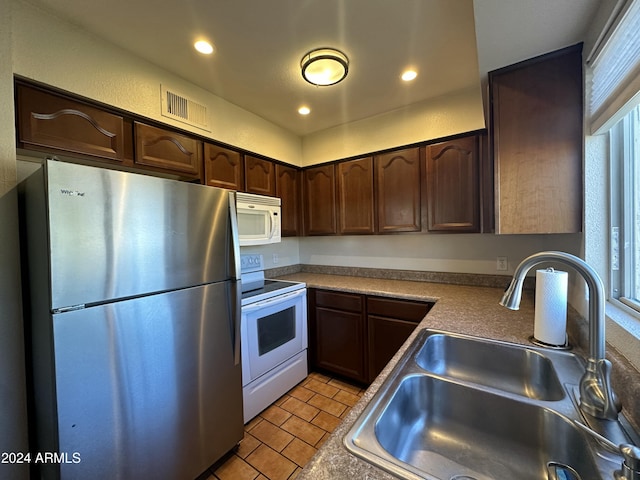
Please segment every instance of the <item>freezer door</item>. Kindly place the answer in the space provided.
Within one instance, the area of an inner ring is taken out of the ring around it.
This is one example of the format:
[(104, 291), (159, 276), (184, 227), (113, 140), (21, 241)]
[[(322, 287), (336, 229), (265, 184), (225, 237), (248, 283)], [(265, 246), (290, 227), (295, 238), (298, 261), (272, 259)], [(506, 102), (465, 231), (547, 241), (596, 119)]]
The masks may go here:
[(241, 367), (234, 362), (234, 337), (231, 319), (231, 281), (53, 315), (59, 446), (58, 450), (70, 460), (60, 465), (61, 479), (125, 479), (144, 478), (193, 480), (243, 438)]
[(52, 309), (128, 297), (225, 280), (233, 275), (232, 254), (235, 245), (230, 224), (229, 196), (226, 190), (183, 182), (47, 160), (48, 217), (51, 266)]

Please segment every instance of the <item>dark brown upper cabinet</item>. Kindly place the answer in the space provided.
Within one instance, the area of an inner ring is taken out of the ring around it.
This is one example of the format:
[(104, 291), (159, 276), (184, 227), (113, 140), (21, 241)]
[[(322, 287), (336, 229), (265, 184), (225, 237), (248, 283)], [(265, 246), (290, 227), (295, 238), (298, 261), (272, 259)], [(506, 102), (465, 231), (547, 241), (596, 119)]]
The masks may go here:
[(472, 136), (426, 146), (426, 162), (428, 230), (438, 232), (480, 232), (480, 217), (481, 209), (480, 186), (480, 167), (479, 140), (477, 136)]
[(415, 147), (381, 154), (374, 157), (375, 164), (376, 182), (375, 194), (378, 202), (377, 207), (378, 233), (408, 232), (417, 232), (421, 230), (421, 180), (420, 155), (419, 148)]
[(300, 186), (300, 171), (296, 168), (278, 164), (275, 165), (276, 185), (276, 196), (281, 199), (281, 236), (297, 236), (301, 234), (300, 222), (300, 207), (301, 203)]
[(275, 196), (276, 187), (275, 184), (275, 170), (274, 163), (268, 160), (255, 157), (249, 155), (245, 155), (244, 160), (245, 182), (245, 192), (270, 196)]
[(205, 142), (204, 147), (204, 159), (205, 181), (206, 185), (238, 191), (244, 191), (244, 169), (242, 159), (242, 154), (236, 151)]
[(516, 234), (563, 233), (581, 232), (582, 226), (583, 86), (581, 44), (489, 72), (490, 117), (495, 175), (496, 205), (496, 233)]
[(135, 122), (135, 164), (156, 168), (177, 173), (195, 178), (200, 178), (202, 167), (202, 142), (192, 137), (139, 122)]
[[(64, 96), (43, 91), (38, 88), (16, 83), (16, 105), (18, 146), (23, 148), (47, 151), (51, 149), (67, 153), (89, 156), (114, 161), (123, 162), (126, 157), (125, 150), (125, 119), (121, 116)], [(132, 134), (129, 130), (128, 135), (130, 142)]]
[(337, 180), (339, 231), (340, 234), (375, 234), (374, 191), (374, 182), (373, 161), (372, 156), (360, 159), (337, 163)]
[(303, 207), (304, 233), (307, 235), (333, 235), (337, 233), (335, 164), (329, 164), (316, 167), (312, 167), (304, 170), (303, 175)]

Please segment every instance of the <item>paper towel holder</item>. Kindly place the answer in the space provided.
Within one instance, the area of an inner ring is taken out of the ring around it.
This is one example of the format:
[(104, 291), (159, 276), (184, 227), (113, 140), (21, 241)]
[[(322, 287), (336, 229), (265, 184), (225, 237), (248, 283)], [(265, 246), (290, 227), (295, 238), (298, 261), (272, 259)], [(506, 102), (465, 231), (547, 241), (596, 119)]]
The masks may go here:
[[(565, 331), (565, 341), (562, 345), (551, 344), (538, 339), (533, 335), (529, 336), (528, 340), (533, 344), (537, 346), (549, 349), (560, 350), (571, 350), (572, 346), (570, 345), (567, 333)], [(546, 272), (554, 273), (556, 270), (550, 266), (545, 269)]]
[(568, 339), (568, 335), (564, 334), (566, 339), (564, 345), (555, 345), (546, 343), (536, 339), (533, 335), (529, 336), (528, 340), (533, 344), (537, 346), (549, 349), (562, 350), (570, 350), (573, 348)]

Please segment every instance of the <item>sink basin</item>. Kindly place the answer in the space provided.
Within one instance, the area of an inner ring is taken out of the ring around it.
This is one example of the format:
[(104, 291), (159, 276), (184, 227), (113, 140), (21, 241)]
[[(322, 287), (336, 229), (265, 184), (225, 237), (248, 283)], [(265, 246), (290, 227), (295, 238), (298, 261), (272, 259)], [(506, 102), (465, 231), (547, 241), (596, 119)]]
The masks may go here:
[(500, 479), (538, 480), (548, 478), (548, 464), (571, 465), (582, 480), (598, 479), (596, 465), (590, 453), (588, 442), (580, 430), (564, 417), (550, 410), (437, 378), (423, 375), (415, 375), (404, 378), (375, 423), (375, 436), (380, 446), (392, 457), (412, 467), (420, 475), (426, 473), (440, 479), (456, 478)]
[(570, 352), (550, 350), (427, 329), (419, 332), (401, 359), (382, 384), (344, 438), (344, 444), (351, 453), (401, 478), (439, 480), (600, 480), (610, 479), (621, 464), (620, 456), (607, 451), (573, 422), (584, 420), (577, 407), (577, 386), (584, 371), (584, 360)]
[(425, 370), (435, 374), (472, 382), (535, 399), (555, 401), (563, 398), (565, 394), (551, 361), (537, 351), (528, 348), (487, 340), (443, 334), (429, 335), (416, 357), (416, 363)]

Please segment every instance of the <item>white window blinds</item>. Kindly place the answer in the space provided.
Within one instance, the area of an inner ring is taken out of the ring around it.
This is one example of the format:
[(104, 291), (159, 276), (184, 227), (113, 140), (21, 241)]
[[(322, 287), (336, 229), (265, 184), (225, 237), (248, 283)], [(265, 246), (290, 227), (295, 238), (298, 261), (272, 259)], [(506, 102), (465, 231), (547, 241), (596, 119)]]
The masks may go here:
[(592, 58), (588, 59), (590, 83), (589, 96), (589, 110), (592, 135), (607, 130), (640, 101), (640, 0), (627, 0), (624, 4), (613, 23), (611, 28), (596, 51)]

